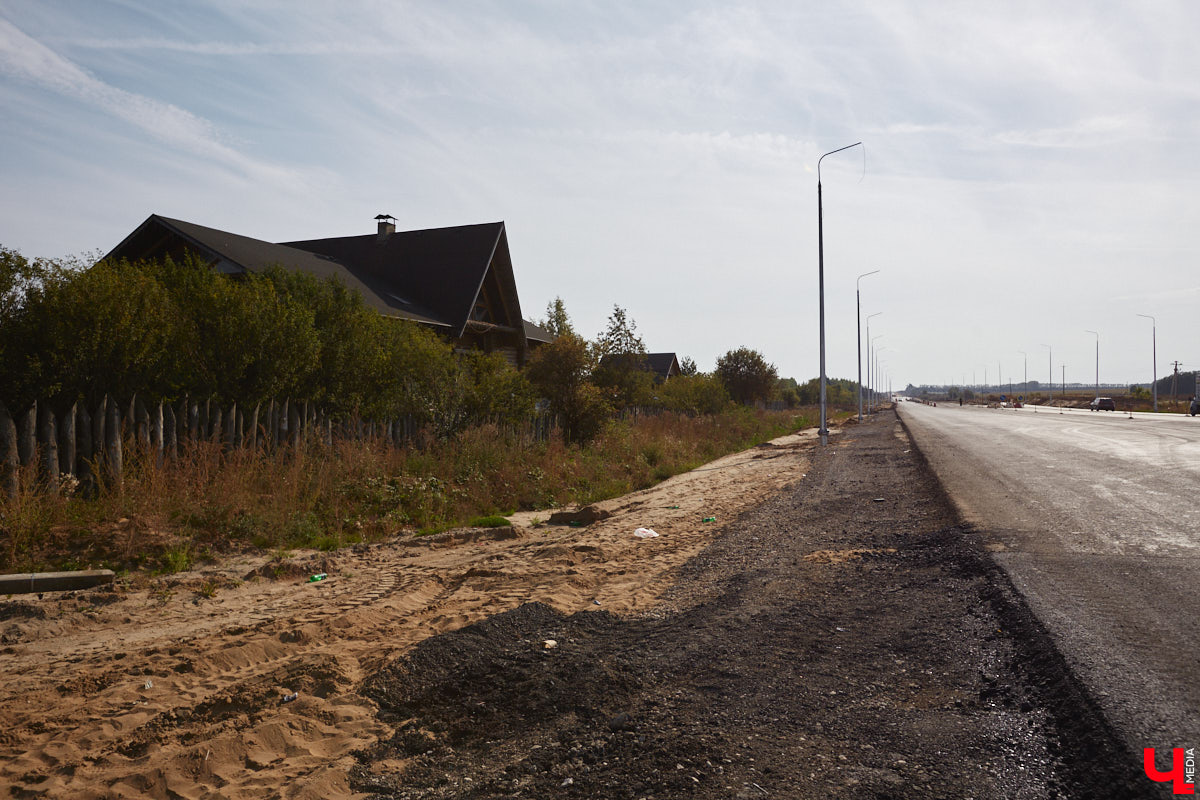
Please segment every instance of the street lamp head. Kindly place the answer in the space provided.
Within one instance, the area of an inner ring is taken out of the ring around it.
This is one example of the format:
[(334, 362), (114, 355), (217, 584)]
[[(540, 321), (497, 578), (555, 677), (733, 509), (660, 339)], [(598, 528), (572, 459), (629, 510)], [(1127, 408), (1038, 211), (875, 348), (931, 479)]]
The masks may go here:
[(856, 288), (858, 287), (860, 282), (862, 278), (878, 273), (882, 270), (877, 269), (859, 275), (856, 280)]
[(853, 144), (845, 146), (823, 154), (818, 160), (818, 182), (820, 185), (821, 178), (820, 173), (821, 161), (827, 156), (862, 145), (862, 141), (860, 141)]

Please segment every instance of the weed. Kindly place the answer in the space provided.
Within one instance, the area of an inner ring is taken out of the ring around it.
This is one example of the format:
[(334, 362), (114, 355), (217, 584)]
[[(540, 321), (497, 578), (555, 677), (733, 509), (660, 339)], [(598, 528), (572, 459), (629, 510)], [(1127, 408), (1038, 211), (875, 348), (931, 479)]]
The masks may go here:
[(169, 548), (162, 553), (161, 560), (161, 573), (172, 574), (189, 570), (193, 563), (193, 555), (189, 544), (181, 544)]
[(470, 523), (470, 527), (490, 528), (497, 527), (505, 527), (511, 525), (511, 521), (500, 515), (489, 515), (475, 518)]

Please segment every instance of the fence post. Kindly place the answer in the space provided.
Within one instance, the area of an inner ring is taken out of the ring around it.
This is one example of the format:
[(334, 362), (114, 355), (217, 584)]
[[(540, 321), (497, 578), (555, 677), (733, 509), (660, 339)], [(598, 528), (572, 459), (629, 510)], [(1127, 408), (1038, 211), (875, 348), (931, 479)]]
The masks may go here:
[(164, 402), (160, 399), (154, 408), (150, 411), (149, 426), (149, 447), (153, 454), (156, 467), (162, 468), (164, 460)]
[(17, 442), (17, 429), (14, 421), (5, 406), (0, 402), (0, 488), (10, 498), (15, 498), (19, 491), (19, 464)]
[(223, 429), (223, 413), (219, 404), (214, 401), (209, 406), (209, 438), (215, 443), (220, 444), (222, 439)]
[(227, 411), (224, 412), (223, 433), (223, 441), (226, 448), (230, 450), (236, 447), (237, 431), (237, 411), (236, 402), (234, 402)]
[(200, 440), (200, 408), (198, 402), (194, 400), (189, 400), (187, 407), (187, 427), (189, 444), (195, 445)]
[(248, 446), (256, 452), (259, 448), (261, 440), (259, 433), (259, 418), (261, 407), (261, 403), (257, 403), (253, 410), (247, 428), (247, 433), (249, 441)]
[(17, 423), (18, 431), (18, 457), (21, 465), (25, 466), (31, 463), (35, 457), (36, 449), (37, 405), (35, 402), (20, 418)]
[(287, 439), (294, 448), (299, 448), (301, 441), (301, 435), (299, 410), (295, 402), (288, 403), (287, 430)]
[(187, 421), (189, 402), (186, 394), (178, 403), (177, 410), (173, 409), (175, 424), (175, 451), (176, 457), (181, 447), (186, 445), (188, 437)]
[(263, 449), (267, 451), (274, 452), (276, 443), (276, 433), (280, 427), (280, 405), (273, 400), (266, 405), (266, 415), (265, 424), (263, 428)]
[(273, 433), (274, 441), (276, 448), (287, 441), (287, 431), (289, 408), (289, 400), (285, 399), (280, 405), (276, 419), (276, 427)]
[(77, 474), (76, 466), (77, 434), (76, 422), (78, 403), (73, 403), (70, 408), (64, 415), (58, 429), (58, 441), (59, 469), (61, 473), (73, 476)]
[(87, 410), (86, 401), (78, 404), (76, 412), (76, 458), (77, 472), (80, 482), (80, 487), (85, 496), (90, 496), (94, 487), (94, 479), (92, 459), (94, 454), (92, 420)]
[(53, 411), (45, 401), (38, 401), (37, 406), (39, 414), (39, 443), (42, 448), (42, 465), (47, 486), (56, 491), (59, 484), (59, 472), (57, 434), (57, 422)]
[(163, 449), (166, 457), (172, 464), (178, 460), (178, 422), (175, 412), (170, 403), (165, 403), (162, 408), (163, 418)]
[[(98, 465), (106, 462), (106, 451), (107, 407), (110, 399), (105, 394), (92, 416), (93, 452)], [(98, 474), (98, 481), (102, 475)]]
[(118, 405), (106, 395), (105, 400), (106, 409), (105, 432), (106, 476), (111, 485), (119, 486), (123, 479), (123, 454), (122, 449), (121, 414)]
[(150, 429), (151, 423), (150, 416), (140, 396), (135, 395), (132, 405), (135, 416), (132, 421), (136, 432), (136, 441), (138, 449), (144, 457), (148, 457), (151, 450), (151, 440)]
[(229, 441), (229, 450), (235, 450), (241, 447), (241, 411), (238, 407), (238, 403), (229, 404), (229, 410), (226, 416), (226, 437)]

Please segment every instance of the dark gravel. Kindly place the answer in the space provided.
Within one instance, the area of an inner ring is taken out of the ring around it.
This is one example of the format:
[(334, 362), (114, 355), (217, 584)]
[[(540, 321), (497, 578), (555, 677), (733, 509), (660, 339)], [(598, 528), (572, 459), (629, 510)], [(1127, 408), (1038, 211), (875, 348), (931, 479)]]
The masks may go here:
[(395, 737), (361, 753), (350, 778), (353, 788), (374, 798), (929, 798), (1108, 798), (1161, 796), (1140, 773), (1140, 760), (1120, 745), (1040, 627), (969, 530), (960, 525), (896, 418), (890, 413), (862, 426), (850, 426), (816, 457), (805, 478), (730, 525), (706, 551), (685, 566), (661, 609), (639, 618), (618, 618), (601, 610), (564, 616), (541, 604), (529, 604), (463, 629), (427, 640), (373, 676), (363, 688), (397, 730)]

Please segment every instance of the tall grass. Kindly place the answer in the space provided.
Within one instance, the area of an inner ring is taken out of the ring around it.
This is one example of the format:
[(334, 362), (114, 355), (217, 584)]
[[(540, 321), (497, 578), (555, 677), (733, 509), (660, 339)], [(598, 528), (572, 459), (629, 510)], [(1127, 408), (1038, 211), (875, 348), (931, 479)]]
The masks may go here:
[[(162, 469), (134, 456), (122, 486), (106, 488), (91, 500), (68, 492), (23, 491), (16, 498), (0, 500), (0, 572), (107, 566), (119, 570), (177, 571), (231, 550), (333, 549), (358, 542), (439, 530), (483, 516), (593, 502), (643, 488), (720, 456), (813, 424), (811, 411), (766, 412), (741, 408), (719, 415), (689, 417), (671, 413), (611, 423), (588, 448), (565, 444), (559, 437), (542, 444), (493, 425), (474, 428), (431, 446), (396, 449), (379, 442), (341, 442), (330, 448), (314, 445), (274, 456), (242, 451), (223, 453), (217, 446), (203, 442), (184, 451), (178, 464)], [(36, 476), (32, 469), (22, 476), (24, 487)]]

